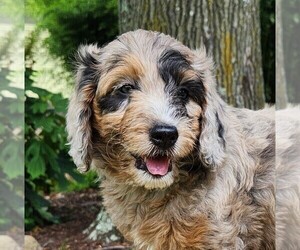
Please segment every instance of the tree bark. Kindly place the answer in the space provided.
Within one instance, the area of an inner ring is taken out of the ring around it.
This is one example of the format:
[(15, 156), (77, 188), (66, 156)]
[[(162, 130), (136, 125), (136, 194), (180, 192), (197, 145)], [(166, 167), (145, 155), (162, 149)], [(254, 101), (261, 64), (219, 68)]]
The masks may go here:
[(212, 0), (205, 1), (197, 0), (168, 0), (164, 1), (158, 0), (119, 0), (119, 25), (121, 33), (140, 28), (148, 30), (154, 30), (168, 34), (176, 38), (189, 47), (193, 49), (198, 48), (204, 44), (208, 52), (215, 60), (217, 85), (221, 96), (230, 104), (237, 107), (245, 107), (253, 109), (263, 108), (265, 101), (261, 56), (259, 4), (259, 0), (226, 0), (222, 1)]
[(288, 100), (287, 95), (286, 79), (285, 75), (284, 62), (283, 43), (282, 38), (283, 40), (282, 31), (282, 4), (281, 0), (277, 0), (276, 3), (276, 47), (277, 49), (276, 58), (276, 107), (277, 109), (281, 109), (286, 108)]

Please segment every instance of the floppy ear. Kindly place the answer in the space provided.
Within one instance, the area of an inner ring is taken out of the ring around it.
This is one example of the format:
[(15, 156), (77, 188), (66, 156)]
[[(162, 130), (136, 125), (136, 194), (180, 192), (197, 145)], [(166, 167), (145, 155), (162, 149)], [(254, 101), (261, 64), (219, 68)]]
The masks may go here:
[(199, 151), (200, 158), (206, 166), (214, 168), (221, 165), (225, 158), (225, 150), (226, 146), (225, 135), (226, 130), (224, 122), (225, 120), (225, 113), (224, 108), (226, 104), (225, 104), (216, 91), (216, 86), (215, 79), (212, 73), (213, 69), (213, 64), (212, 59), (207, 56), (204, 48), (199, 49), (201, 50), (194, 51), (196, 58), (193, 67), (199, 71), (203, 78), (203, 83), (205, 87), (206, 91), (206, 106), (205, 106), (201, 121), (200, 120), (201, 132), (199, 142)]
[(70, 100), (66, 120), (67, 124), (68, 140), (70, 145), (70, 149), (69, 153), (72, 157), (79, 171), (85, 172), (89, 169), (91, 162), (92, 146), (92, 142), (91, 138), (92, 134), (91, 123), (91, 118), (93, 113), (92, 104), (96, 91), (98, 82), (100, 77), (100, 63), (99, 58), (100, 50), (96, 45), (80, 46), (79, 48), (77, 58), (77, 67), (75, 91)]
[(215, 167), (220, 166), (223, 162), (225, 158), (226, 141), (225, 140), (225, 129), (223, 121), (222, 121), (224, 117), (223, 110), (222, 106), (217, 103), (217, 106), (215, 103), (219, 97), (215, 98), (208, 93), (207, 98), (207, 105), (203, 116), (202, 125), (202, 129), (199, 142), (200, 157), (205, 164), (210, 167)]

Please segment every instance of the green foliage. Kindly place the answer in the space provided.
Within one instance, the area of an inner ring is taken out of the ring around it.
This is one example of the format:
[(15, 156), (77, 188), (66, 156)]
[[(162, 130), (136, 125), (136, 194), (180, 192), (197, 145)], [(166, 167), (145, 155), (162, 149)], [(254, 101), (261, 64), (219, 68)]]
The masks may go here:
[(39, 73), (34, 70), (33, 52), (36, 48), (34, 44), (38, 41), (39, 32), (34, 31), (27, 37), (25, 50), (26, 52), (26, 62), (25, 81), (26, 87), (25, 95), (26, 99), (25, 104), (25, 193), (25, 226), (27, 230), (31, 229), (35, 225), (42, 225), (45, 223), (57, 223), (59, 218), (52, 215), (49, 210), (50, 203), (43, 198), (48, 193), (59, 191), (65, 191), (87, 187), (91, 186), (89, 182), (96, 175), (90, 175), (88, 179), (77, 172), (76, 168), (68, 154), (67, 137), (65, 126), (65, 118), (68, 100), (60, 94), (50, 92), (50, 91), (36, 86), (34, 80)]
[(23, 90), (12, 86), (11, 83), (8, 79), (12, 72), (7, 68), (1, 68), (0, 81), (0, 112), (0, 181), (0, 231), (7, 231), (14, 227), (23, 228), (22, 221), (24, 209), (23, 208), (23, 160), (22, 162), (23, 154), (23, 110), (24, 106), (23, 101)]
[(98, 175), (94, 172), (92, 171), (88, 171), (84, 176), (84, 180), (83, 182), (75, 181), (74, 180), (70, 182), (68, 187), (67, 190), (68, 191), (78, 191), (90, 188), (95, 188), (95, 189), (99, 187), (99, 184), (98, 179), (99, 181)]
[[(75, 167), (67, 153), (65, 123), (65, 117), (67, 101), (61, 94), (57, 94), (45, 89), (46, 85), (36, 81), (42, 80), (39, 76), (43, 74), (43, 79), (47, 79), (46, 75), (55, 79), (62, 84), (58, 74), (60, 67), (56, 64), (50, 73), (52, 65), (45, 70), (45, 64), (49, 62), (41, 59), (46, 56), (45, 49), (37, 46), (42, 33), (46, 30), (50, 33), (45, 41), (46, 47), (54, 57), (62, 58), (68, 71), (73, 68), (69, 62), (81, 43), (97, 43), (101, 45), (113, 39), (118, 34), (117, 0), (103, 1), (94, 0), (84, 1), (74, 1), (60, 0), (56, 1), (40, 0), (26, 0), (26, 13), (36, 21), (37, 27), (28, 39), (25, 49), (27, 67), (25, 77), (26, 88), (25, 143), (26, 150), (25, 159), (26, 174), (25, 179), (25, 186), (26, 196), (25, 205), (26, 209), (25, 220), (26, 230), (37, 224), (41, 225), (46, 222), (55, 222), (59, 221), (49, 211), (49, 203), (43, 198), (44, 194), (54, 191), (69, 190), (76, 190), (96, 185), (95, 174), (91, 173), (84, 177), (76, 172)], [(37, 64), (43, 64), (42, 68), (38, 69)]]
[(263, 71), (265, 86), (265, 95), (267, 103), (275, 103), (275, 0), (268, 1), (260, 1), (260, 7), (261, 11), (260, 15), (261, 23), (261, 36), (262, 58)]
[(12, 1), (10, 0), (1, 0), (0, 4), (1, 8), (0, 9), (0, 13), (1, 21), (4, 20), (14, 23), (15, 26), (22, 26), (24, 21), (24, 1), (22, 0), (16, 0)]
[[(0, 36), (0, 232), (12, 232), (23, 228), (23, 224), (24, 210), (23, 206), (24, 188), (23, 176), (24, 172), (24, 165), (23, 161), (24, 153), (23, 136), (24, 118), (23, 114), (24, 110), (24, 92), (22, 88), (22, 84), (19, 80), (23, 75), (23, 71), (17, 68), (17, 64), (23, 64), (22, 58), (16, 61), (12, 59), (21, 55), (19, 53), (22, 49), (19, 43), (10, 39), (10, 35), (14, 34), (15, 38), (21, 32), (18, 23), (6, 24), (0, 24), (1, 31)], [(7, 12), (7, 19), (13, 13)], [(12, 47), (20, 48), (12, 51)], [(4, 2), (6, 8), (8, 3)]]
[(65, 115), (67, 104), (67, 99), (63, 98), (61, 94), (54, 94), (44, 89), (32, 86), (32, 82), (31, 77), (34, 72), (31, 68), (26, 68), (25, 80), (26, 84), (25, 133), (25, 162), (26, 172), (25, 187), (26, 197), (25, 201), (26, 211), (26, 228), (29, 229), (37, 223), (42, 225), (43, 221), (57, 222), (57, 218), (53, 217), (48, 211), (49, 203), (41, 196), (55, 190), (67, 190), (69, 183), (69, 179), (73, 179), (79, 182), (84, 182), (84, 177), (77, 173), (74, 165), (68, 155), (66, 143), (67, 141), (65, 127)]
[(68, 69), (72, 68), (70, 62), (72, 57), (75, 53), (79, 45), (83, 43), (97, 43), (101, 45), (109, 41), (113, 40), (118, 33), (118, 23), (117, 0), (101, 1), (97, 0), (81, 1), (76, 1), (60, 0), (56, 1), (40, 0), (27, 0), (26, 10), (30, 17), (37, 21), (37, 25), (41, 28), (49, 31), (50, 35), (46, 40), (49, 49), (52, 54), (58, 56), (62, 56)]

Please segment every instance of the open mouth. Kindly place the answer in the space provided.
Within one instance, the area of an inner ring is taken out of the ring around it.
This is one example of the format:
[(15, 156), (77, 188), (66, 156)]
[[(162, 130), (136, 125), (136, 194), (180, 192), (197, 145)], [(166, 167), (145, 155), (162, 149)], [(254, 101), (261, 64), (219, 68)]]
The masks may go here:
[(158, 178), (162, 177), (166, 175), (170, 172), (172, 171), (172, 166), (171, 161), (169, 157), (162, 155), (158, 155), (160, 156), (146, 157), (134, 157), (136, 158), (136, 162), (135, 164), (136, 168), (144, 171), (149, 173), (150, 174), (154, 177)]

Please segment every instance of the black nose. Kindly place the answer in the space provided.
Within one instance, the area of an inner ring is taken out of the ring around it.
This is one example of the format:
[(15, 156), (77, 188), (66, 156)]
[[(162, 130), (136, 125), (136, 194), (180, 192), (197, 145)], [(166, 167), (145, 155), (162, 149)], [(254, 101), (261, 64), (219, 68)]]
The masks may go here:
[(165, 125), (155, 125), (150, 131), (150, 139), (154, 145), (155, 145), (161, 149), (165, 149), (164, 150), (168, 149), (173, 146), (176, 142), (178, 137), (178, 132), (176, 128), (177, 127)]

